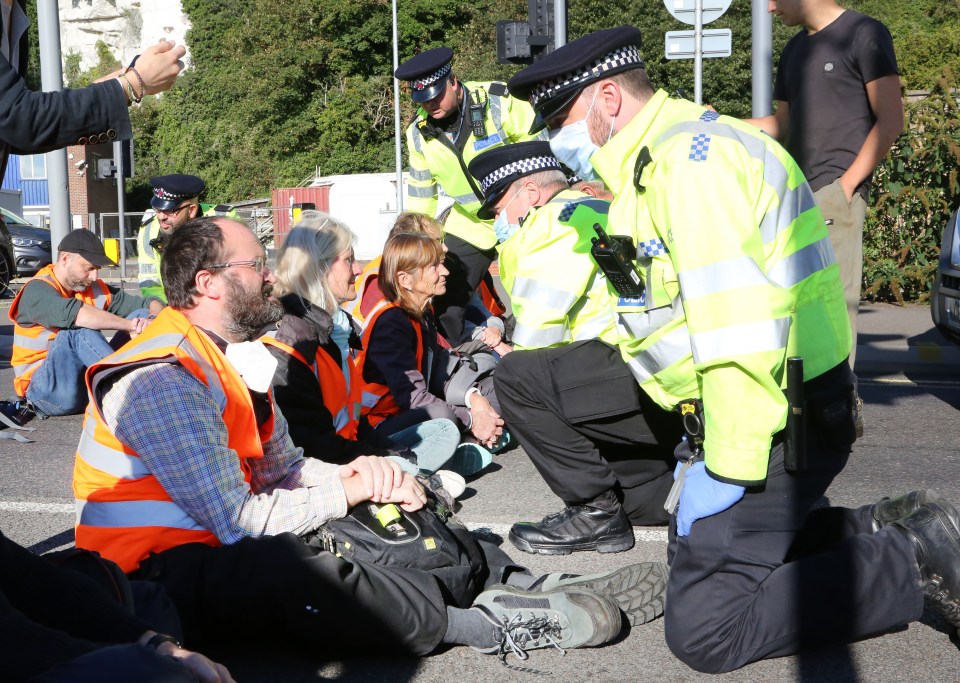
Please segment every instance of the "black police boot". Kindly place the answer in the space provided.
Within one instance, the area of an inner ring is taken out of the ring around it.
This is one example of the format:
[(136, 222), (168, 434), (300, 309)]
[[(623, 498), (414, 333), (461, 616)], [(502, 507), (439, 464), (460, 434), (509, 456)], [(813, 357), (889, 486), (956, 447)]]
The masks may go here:
[(906, 517), (919, 508), (933, 502), (942, 503), (947, 501), (934, 490), (927, 489), (910, 492), (896, 498), (885, 497), (872, 506), (871, 512), (874, 522), (874, 532), (887, 525)]
[(561, 511), (544, 517), (540, 523), (522, 522), (512, 525), (508, 538), (520, 550), (531, 553), (548, 554), (569, 554), (574, 551), (594, 550), (601, 553), (625, 552), (634, 546), (634, 539), (632, 527), (614, 492), (611, 490), (586, 503), (568, 507)]
[(930, 502), (892, 524), (892, 528), (897, 529), (909, 539), (914, 549), (921, 576), (920, 587), (924, 595), (926, 606), (942, 616), (954, 627), (960, 629), (960, 513), (948, 502), (942, 499), (937, 502)]

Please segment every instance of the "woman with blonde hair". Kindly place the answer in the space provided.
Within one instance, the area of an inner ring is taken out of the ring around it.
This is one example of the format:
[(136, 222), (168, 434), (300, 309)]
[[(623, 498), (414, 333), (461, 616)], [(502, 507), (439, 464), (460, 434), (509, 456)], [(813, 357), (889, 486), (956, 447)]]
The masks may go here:
[[(501, 316), (506, 312), (495, 291), (492, 279), (488, 274), (465, 309), (463, 324), (465, 337), (483, 341), (488, 347), (500, 355), (510, 352), (513, 348), (505, 342), (505, 327)], [(383, 297), (378, 281), (382, 255), (370, 261), (364, 268), (357, 280), (357, 299), (348, 309), (354, 318), (363, 324), (366, 317)], [(441, 222), (425, 214), (406, 211), (399, 214), (387, 237), (400, 233), (420, 233), (437, 240), (447, 254), (446, 245), (443, 245), (443, 228)], [(455, 347), (460, 341), (447, 339), (448, 343)]]
[(452, 455), (459, 441), (459, 431), (451, 421), (442, 419), (425, 421), (390, 431), (371, 429), (360, 421), (360, 381), (353, 358), (360, 347), (360, 339), (352, 319), (340, 306), (356, 298), (354, 283), (361, 270), (353, 255), (355, 236), (347, 226), (326, 213), (305, 210), (299, 221), (287, 235), (277, 255), (275, 293), (286, 310), (282, 319), (261, 337), (278, 362), (273, 381), (274, 398), (288, 422), (292, 439), (308, 456), (336, 463), (346, 463), (363, 454), (393, 455), (407, 471), (433, 473)]
[(445, 291), (447, 270), (444, 265), (444, 251), (438, 240), (425, 234), (396, 233), (387, 240), (380, 269), (379, 286), (385, 297), (366, 319), (363, 338), (363, 349), (357, 357), (363, 383), (363, 414), (373, 427), (389, 432), (417, 421), (432, 418), (446, 418), (455, 422), (466, 437), (456, 457), (447, 467), (462, 474), (473, 474), (489, 464), (492, 458), (484, 446), (494, 447), (503, 433), (503, 422), (498, 413), (491, 377), (487, 377), (465, 391), (464, 396), (449, 396), (443, 382), (449, 379), (446, 369), (447, 354), (439, 346), (430, 308), (432, 297)]

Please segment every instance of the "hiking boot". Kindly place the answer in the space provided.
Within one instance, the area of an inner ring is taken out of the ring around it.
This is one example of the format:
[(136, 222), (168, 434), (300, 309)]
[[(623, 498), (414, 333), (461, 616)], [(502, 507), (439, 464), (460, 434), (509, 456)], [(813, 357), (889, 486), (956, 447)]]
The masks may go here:
[(659, 562), (639, 562), (612, 571), (590, 574), (581, 576), (567, 573), (551, 573), (538, 578), (528, 590), (548, 591), (571, 587), (585, 587), (614, 599), (632, 627), (649, 622), (663, 614), (668, 572), (667, 564)]
[(929, 502), (898, 521), (893, 522), (892, 526), (905, 535), (910, 541), (914, 549), (921, 576), (920, 587), (923, 593), (926, 606), (943, 617), (955, 628), (960, 628), (960, 516), (954, 506), (941, 498), (938, 502)]
[(625, 552), (634, 546), (633, 527), (611, 490), (591, 501), (580, 505), (570, 506), (559, 512), (546, 516), (539, 524), (531, 522), (520, 522), (513, 525), (509, 533), (509, 539), (520, 550), (531, 553), (548, 554), (569, 554), (574, 551), (594, 550), (601, 553)]
[(583, 587), (574, 586), (545, 591), (530, 591), (511, 586), (499, 585), (485, 591), (478, 596), (472, 607), (497, 626), (499, 642), (489, 647), (473, 648), (485, 654), (498, 654), (503, 662), (507, 654), (512, 653), (522, 660), (527, 659), (529, 650), (552, 647), (562, 652), (569, 648), (594, 647), (607, 643), (618, 635), (622, 627), (621, 613), (614, 599)]
[(873, 505), (871, 512), (874, 520), (874, 532), (909, 515), (922, 506), (935, 502), (940, 503), (947, 501), (935, 491), (929, 489), (913, 491), (896, 498), (885, 497)]

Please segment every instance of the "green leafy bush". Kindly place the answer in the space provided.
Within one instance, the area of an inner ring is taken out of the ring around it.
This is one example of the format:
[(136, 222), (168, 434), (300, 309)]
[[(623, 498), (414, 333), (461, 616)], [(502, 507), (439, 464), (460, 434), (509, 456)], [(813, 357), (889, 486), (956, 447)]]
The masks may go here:
[(950, 215), (960, 204), (960, 105), (953, 75), (948, 70), (925, 99), (906, 105), (906, 128), (874, 175), (874, 200), (865, 224), (863, 293), (866, 298), (899, 302), (928, 300), (931, 283), (937, 264), (942, 233)]

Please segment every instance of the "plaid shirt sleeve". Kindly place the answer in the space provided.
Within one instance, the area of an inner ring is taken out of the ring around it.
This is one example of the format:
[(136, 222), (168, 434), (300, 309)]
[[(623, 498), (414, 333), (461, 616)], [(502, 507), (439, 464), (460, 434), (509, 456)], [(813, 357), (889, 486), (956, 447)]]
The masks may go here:
[(346, 515), (346, 497), (334, 466), (305, 461), (300, 450), (292, 447), (283, 417), (277, 415), (273, 437), (264, 444), (265, 457), (254, 465), (250, 485), (245, 481), (236, 452), (228, 447), (228, 434), (219, 407), (207, 387), (198, 379), (178, 365), (159, 363), (131, 370), (116, 381), (102, 400), (104, 419), (120, 441), (136, 452), (175, 502), (226, 545), (244, 538), (290, 532), (301, 534), (314, 529), (327, 520)]

